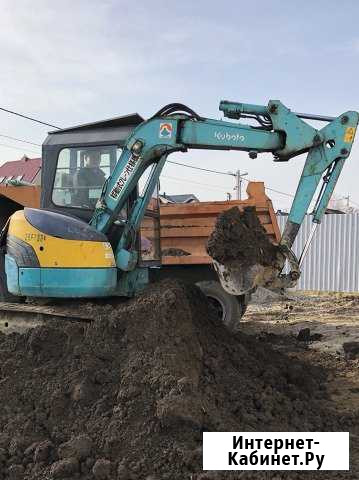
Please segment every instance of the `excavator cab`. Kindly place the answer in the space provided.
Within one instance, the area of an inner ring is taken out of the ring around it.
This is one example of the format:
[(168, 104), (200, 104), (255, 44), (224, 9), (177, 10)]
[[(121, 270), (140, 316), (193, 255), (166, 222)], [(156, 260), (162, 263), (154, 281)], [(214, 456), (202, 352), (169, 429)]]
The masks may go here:
[[(102, 121), (50, 132), (43, 145), (43, 162), (41, 208), (56, 212), (88, 222), (92, 218), (94, 210), (106, 183), (113, 171), (120, 157), (127, 137), (133, 129), (145, 120), (137, 113)], [(138, 245), (141, 265), (159, 266), (161, 261), (158, 188), (156, 188), (147, 208), (138, 240)], [(149, 168), (143, 175), (124, 208), (118, 213), (118, 217), (107, 236), (111, 244), (115, 245), (123, 229), (122, 223), (127, 220), (128, 213), (144, 187), (150, 173)]]
[[(145, 120), (137, 114), (133, 114), (104, 121), (81, 125), (66, 129), (53, 131), (49, 133), (42, 146), (42, 184), (41, 207), (67, 215), (74, 216), (87, 222), (91, 219), (96, 202), (101, 194), (104, 183), (113, 171), (124, 146), (126, 139), (136, 126)], [(94, 166), (93, 162), (97, 156), (98, 164)], [(102, 175), (102, 186), (100, 183)]]
[[(119, 212), (110, 229), (105, 235), (89, 224), (101, 194), (121, 155), (125, 140), (134, 128), (144, 120), (138, 115), (134, 114), (109, 120), (51, 132), (43, 144), (42, 156), (43, 160), (42, 175), (41, 209), (26, 208), (13, 214), (6, 230), (6, 244), (5, 267), (7, 278), (7, 290), (15, 296), (56, 297), (103, 297), (126, 293), (126, 289), (118, 289), (119, 282), (114, 253), (117, 244), (122, 234), (130, 212), (141, 193), (141, 186), (146, 183), (148, 172), (144, 174)], [(136, 248), (139, 254), (138, 263), (140, 267), (159, 266), (161, 261), (158, 195), (154, 195), (148, 205), (142, 227), (136, 236)], [(146, 283), (145, 278), (136, 280), (139, 285)]]

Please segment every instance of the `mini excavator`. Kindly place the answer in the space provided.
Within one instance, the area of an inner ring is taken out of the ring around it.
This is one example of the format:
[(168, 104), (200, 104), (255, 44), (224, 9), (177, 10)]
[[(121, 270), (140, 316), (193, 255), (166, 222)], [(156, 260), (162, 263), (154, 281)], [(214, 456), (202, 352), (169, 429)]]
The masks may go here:
[[(153, 194), (168, 156), (175, 152), (185, 152), (190, 149), (233, 150), (248, 152), (251, 159), (265, 152), (271, 153), (275, 162), (285, 162), (306, 152), (307, 156), (283, 234), (278, 249), (278, 258), (270, 274), (258, 275), (214, 262), (214, 266), (224, 289), (232, 295), (240, 296), (260, 285), (279, 287), (293, 286), (300, 276), (300, 263), (291, 248), (304, 218), (313, 199), (318, 191), (312, 217), (314, 224), (320, 223), (345, 162), (350, 154), (359, 117), (357, 112), (349, 111), (335, 118), (309, 114), (294, 113), (279, 101), (273, 99), (265, 106), (221, 101), (219, 108), (228, 120), (205, 119), (185, 105), (175, 103), (164, 107), (148, 120), (144, 120), (137, 114), (122, 117), (122, 138), (116, 138), (116, 128), (110, 128), (99, 144), (94, 145), (89, 140), (94, 131), (83, 126), (82, 131), (86, 134), (82, 144), (77, 141), (71, 128), (50, 133), (43, 145), (43, 173), (41, 209), (26, 208), (13, 214), (2, 231), (2, 241), (5, 289), (14, 297), (59, 298), (90, 298), (120, 296), (131, 297), (141, 290), (150, 280), (150, 269), (159, 265), (144, 265), (140, 260), (139, 228), (144, 217), (148, 212)], [(86, 169), (86, 156), (89, 152), (106, 160), (104, 183), (100, 185), (89, 184), (78, 176), (79, 166)], [(316, 129), (304, 120), (325, 122), (324, 128)], [(138, 184), (146, 170), (147, 176), (143, 191), (139, 192)], [(284, 265), (288, 261), (290, 266), (289, 273), (282, 273)], [(242, 119), (250, 119), (249, 124), (241, 123)]]

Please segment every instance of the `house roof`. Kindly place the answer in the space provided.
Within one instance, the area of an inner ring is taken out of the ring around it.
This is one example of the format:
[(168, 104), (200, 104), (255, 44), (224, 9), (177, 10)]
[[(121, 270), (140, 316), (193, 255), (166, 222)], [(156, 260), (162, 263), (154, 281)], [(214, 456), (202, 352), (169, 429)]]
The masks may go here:
[(32, 183), (38, 173), (41, 169), (41, 158), (29, 158), (25, 156), (19, 160), (13, 161), (9, 161), (0, 166), (0, 183), (4, 183), (7, 179), (16, 179)]
[(200, 200), (193, 194), (188, 194), (172, 195), (168, 195), (164, 193), (165, 194), (160, 194), (160, 197), (164, 198), (166, 200), (170, 203), (182, 203), (197, 202)]

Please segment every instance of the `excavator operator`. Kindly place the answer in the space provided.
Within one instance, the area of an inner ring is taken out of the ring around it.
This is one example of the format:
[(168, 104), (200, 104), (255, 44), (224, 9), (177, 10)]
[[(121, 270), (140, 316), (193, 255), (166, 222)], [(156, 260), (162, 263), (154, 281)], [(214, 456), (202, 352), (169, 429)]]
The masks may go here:
[(84, 165), (77, 173), (75, 179), (75, 183), (77, 191), (76, 194), (76, 200), (80, 205), (92, 208), (95, 206), (96, 202), (99, 197), (106, 178), (104, 171), (100, 168), (101, 156), (99, 151), (90, 150), (85, 152), (84, 157)]

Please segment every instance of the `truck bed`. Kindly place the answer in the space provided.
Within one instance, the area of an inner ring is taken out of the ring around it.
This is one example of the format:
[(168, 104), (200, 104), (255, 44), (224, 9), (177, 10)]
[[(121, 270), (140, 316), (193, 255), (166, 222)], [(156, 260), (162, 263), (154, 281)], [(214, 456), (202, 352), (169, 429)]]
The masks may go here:
[[(200, 202), (185, 204), (171, 204), (161, 205), (160, 214), (160, 226), (162, 258), (162, 265), (179, 265), (210, 264), (211, 260), (206, 251), (207, 240), (214, 227), (217, 216), (223, 211), (236, 206), (240, 208), (247, 206), (254, 206), (261, 222), (267, 232), (270, 239), (273, 243), (278, 243), (280, 239), (280, 233), (275, 213), (270, 199), (266, 196), (263, 182), (249, 182), (247, 189), (248, 198), (243, 200)], [(165, 253), (170, 249), (170, 255)]]

